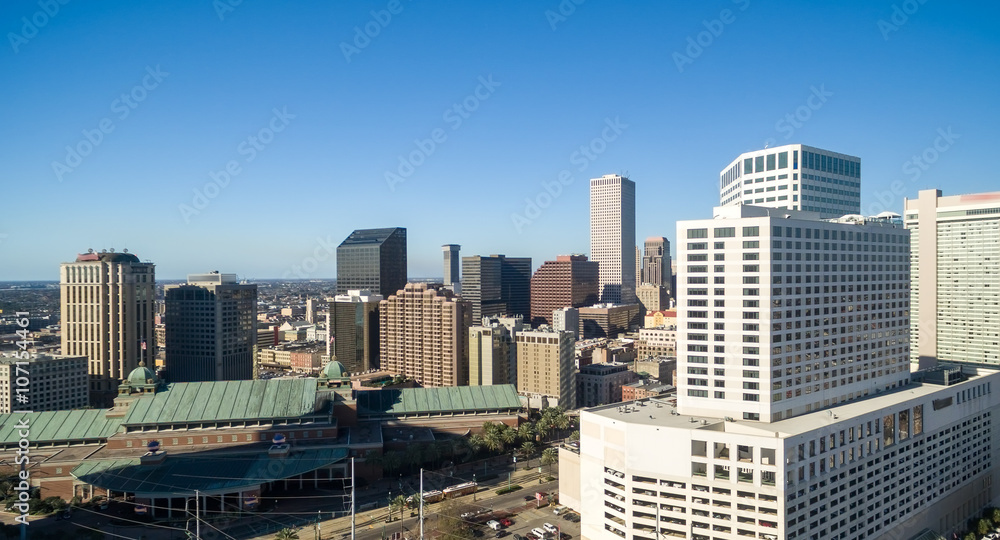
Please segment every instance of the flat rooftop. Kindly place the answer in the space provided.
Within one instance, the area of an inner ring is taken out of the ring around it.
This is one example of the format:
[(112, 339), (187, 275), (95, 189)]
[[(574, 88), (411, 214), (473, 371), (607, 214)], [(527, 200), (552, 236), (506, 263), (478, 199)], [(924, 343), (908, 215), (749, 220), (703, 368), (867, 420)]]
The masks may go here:
[(585, 411), (609, 419), (637, 424), (684, 429), (700, 429), (778, 438), (787, 438), (868, 414), (874, 411), (896, 407), (902, 401), (928, 396), (946, 389), (953, 390), (976, 384), (985, 377), (1000, 372), (995, 370), (977, 370), (972, 375), (972, 369), (966, 368), (967, 380), (950, 386), (928, 383), (912, 383), (905, 386), (784, 420), (770, 423), (739, 420), (730, 421), (717, 417), (680, 414), (676, 407), (676, 398), (649, 398), (592, 408)]

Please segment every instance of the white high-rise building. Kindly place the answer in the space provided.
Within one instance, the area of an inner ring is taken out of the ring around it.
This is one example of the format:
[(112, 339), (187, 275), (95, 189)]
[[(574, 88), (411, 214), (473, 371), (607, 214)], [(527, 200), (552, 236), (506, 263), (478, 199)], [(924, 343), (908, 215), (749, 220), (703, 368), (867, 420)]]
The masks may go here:
[(88, 356), (89, 364), (91, 405), (98, 407), (111, 406), (117, 393), (119, 383), (143, 361), (152, 366), (156, 348), (154, 327), (156, 306), (155, 301), (155, 265), (150, 262), (142, 262), (133, 254), (125, 252), (103, 251), (98, 253), (92, 250), (77, 256), (75, 262), (60, 264), (61, 353), (68, 356)]
[(716, 207), (714, 219), (678, 222), (678, 407), (684, 414), (734, 416), (741, 420), (776, 421), (893, 388), (909, 381), (909, 233), (898, 221), (843, 219), (822, 222), (817, 213), (748, 206)]
[(599, 282), (601, 302), (619, 304), (636, 302), (635, 290), (636, 278), (635, 213), (635, 183), (619, 175), (606, 175), (590, 180), (590, 259), (599, 263)]
[(942, 196), (941, 190), (924, 190), (919, 192), (918, 198), (905, 200), (904, 221), (912, 236), (911, 265), (912, 310), (911, 361), (922, 367), (930, 367), (937, 361), (966, 362), (1000, 366), (1000, 192), (949, 196)]
[(831, 218), (860, 213), (860, 193), (861, 173), (860, 158), (798, 144), (792, 144), (741, 154), (720, 172), (720, 206), (752, 205), (818, 212), (822, 218)]

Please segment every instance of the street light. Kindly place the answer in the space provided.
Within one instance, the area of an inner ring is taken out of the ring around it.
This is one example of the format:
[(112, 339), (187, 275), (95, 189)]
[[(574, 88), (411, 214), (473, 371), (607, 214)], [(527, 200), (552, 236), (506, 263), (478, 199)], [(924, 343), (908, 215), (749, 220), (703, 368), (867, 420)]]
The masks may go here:
[(474, 502), (476, 501), (476, 497), (478, 489), (478, 485), (476, 483), (476, 476), (474, 472), (473, 474), (473, 479), (474, 489), (473, 493), (474, 499), (473, 497)]

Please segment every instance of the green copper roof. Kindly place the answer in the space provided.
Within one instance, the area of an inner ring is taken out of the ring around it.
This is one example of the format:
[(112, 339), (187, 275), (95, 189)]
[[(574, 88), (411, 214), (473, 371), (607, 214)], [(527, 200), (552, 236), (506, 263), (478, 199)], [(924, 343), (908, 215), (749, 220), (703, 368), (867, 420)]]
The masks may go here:
[(153, 395), (139, 397), (131, 405), (122, 424), (160, 424), (222, 421), (229, 420), (283, 418), (307, 416), (315, 413), (316, 393), (316, 379), (305, 379), (201, 382), (169, 384), (166, 390)]
[(495, 385), (493, 386), (474, 386), (427, 388), (384, 389), (358, 392), (357, 399), (359, 415), (401, 415), (472, 412), (494, 410), (522, 409), (522, 405), (513, 385)]
[(122, 422), (121, 418), (105, 418), (106, 411), (102, 409), (98, 410), (88, 409), (89, 410), (51, 411), (19, 414), (15, 413), (0, 415), (0, 445), (17, 444), (20, 438), (18, 426), (22, 418), (27, 420), (30, 432), (28, 439), (33, 444), (53, 441), (76, 440), (92, 440), (105, 439), (118, 431)]
[(325, 449), (294, 450), (285, 458), (270, 458), (266, 451), (248, 454), (189, 454), (167, 455), (163, 462), (155, 465), (140, 465), (140, 457), (85, 462), (74, 468), (72, 474), (75, 478), (101, 488), (144, 495), (171, 494), (192, 494), (196, 490), (207, 492), (230, 491), (280, 479), (292, 477), (334, 464), (346, 458), (347, 448)]

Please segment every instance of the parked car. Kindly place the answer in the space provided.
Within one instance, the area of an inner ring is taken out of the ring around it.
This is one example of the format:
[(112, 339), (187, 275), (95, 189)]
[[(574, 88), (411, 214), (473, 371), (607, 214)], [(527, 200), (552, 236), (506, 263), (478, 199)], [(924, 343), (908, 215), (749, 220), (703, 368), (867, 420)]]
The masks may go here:
[(491, 520), (486, 523), (487, 524), (485, 525), (489, 527), (495, 531), (496, 531), (500, 530), (502, 526), (500, 522), (495, 520)]
[(505, 527), (509, 527), (513, 525), (513, 521), (511, 519), (507, 518), (502, 518), (500, 521), (501, 525)]
[(495, 537), (498, 538), (502, 538), (508, 535), (509, 533), (505, 530), (501, 530), (496, 531)]
[(560, 530), (557, 527), (550, 523), (547, 522), (543, 524), (543, 527), (547, 532), (555, 534)]

